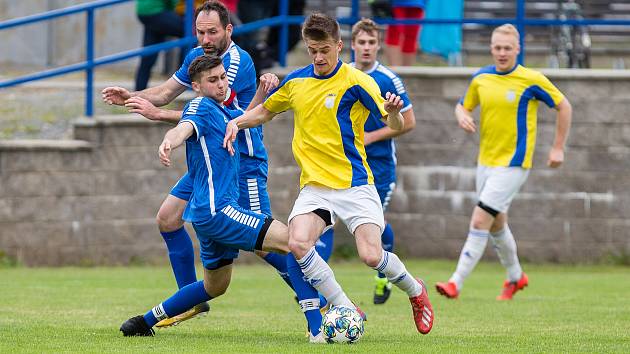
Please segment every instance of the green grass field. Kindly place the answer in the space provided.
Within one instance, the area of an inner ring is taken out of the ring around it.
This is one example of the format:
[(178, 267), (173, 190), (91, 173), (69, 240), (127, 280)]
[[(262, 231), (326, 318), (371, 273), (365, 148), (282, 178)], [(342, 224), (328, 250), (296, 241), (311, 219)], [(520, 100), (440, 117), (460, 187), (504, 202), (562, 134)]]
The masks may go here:
[(0, 353), (31, 352), (150, 352), (273, 353), (372, 352), (377, 353), (408, 352), (569, 352), (630, 352), (630, 268), (609, 266), (554, 266), (524, 265), (530, 278), (530, 286), (510, 303), (499, 303), (494, 300), (500, 289), (504, 272), (497, 263), (481, 263), (471, 277), (460, 299), (453, 301), (438, 297), (433, 287), (435, 281), (447, 279), (455, 263), (442, 261), (407, 261), (408, 268), (431, 284), (430, 294), (437, 316), (433, 331), (425, 337), (417, 333), (412, 322), (409, 304), (403, 293), (396, 290), (387, 304), (379, 306), (371, 305), (373, 272), (356, 262), (333, 264), (337, 277), (349, 295), (366, 311), (369, 319), (363, 339), (355, 345), (310, 345), (304, 336), (305, 322), (288, 289), (271, 268), (263, 265), (236, 265), (232, 284), (226, 295), (211, 302), (211, 310), (208, 316), (186, 322), (174, 328), (158, 330), (155, 337), (122, 337), (118, 329), (122, 322), (133, 315), (142, 313), (173, 293), (175, 286), (169, 267), (67, 268), (0, 268)]

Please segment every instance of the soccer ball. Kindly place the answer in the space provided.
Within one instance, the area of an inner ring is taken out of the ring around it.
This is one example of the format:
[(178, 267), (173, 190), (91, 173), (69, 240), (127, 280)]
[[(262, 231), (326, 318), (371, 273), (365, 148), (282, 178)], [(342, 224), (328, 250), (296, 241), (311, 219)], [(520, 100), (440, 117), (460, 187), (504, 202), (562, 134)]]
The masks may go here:
[(329, 343), (353, 343), (358, 341), (362, 336), (364, 332), (364, 326), (362, 317), (355, 309), (339, 306), (331, 306), (324, 316), (322, 322), (322, 331), (324, 339)]

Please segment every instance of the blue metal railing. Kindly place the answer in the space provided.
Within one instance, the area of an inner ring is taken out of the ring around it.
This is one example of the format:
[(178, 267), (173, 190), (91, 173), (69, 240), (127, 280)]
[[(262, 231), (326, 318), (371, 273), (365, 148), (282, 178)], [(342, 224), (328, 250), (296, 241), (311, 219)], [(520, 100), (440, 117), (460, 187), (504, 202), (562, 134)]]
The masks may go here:
[[(98, 0), (92, 2), (11, 20), (0, 22), (0, 30), (6, 29), (79, 13), (86, 12), (86, 60), (82, 62), (39, 72), (0, 82), (0, 88), (8, 87), (79, 71), (86, 71), (85, 116), (93, 116), (93, 72), (96, 67), (120, 61), (135, 57), (153, 54), (163, 50), (194, 45), (197, 41), (192, 32), (193, 0), (187, 0), (185, 20), (185, 37), (183, 38), (98, 58), (94, 58), (94, 10), (101, 8), (129, 2), (134, 0)], [(378, 24), (469, 24), (498, 25), (506, 23), (513, 23), (520, 32), (521, 47), (519, 62), (524, 64), (526, 26), (599, 25), (630, 26), (630, 20), (596, 20), (592, 19), (576, 20), (564, 20), (530, 19), (525, 16), (525, 6), (526, 0), (516, 0), (516, 13), (514, 18), (486, 19), (434, 19), (412, 20), (396, 20), (384, 18), (374, 19)], [(279, 64), (284, 67), (286, 63), (286, 56), (288, 49), (289, 25), (300, 24), (304, 21), (304, 16), (289, 16), (289, 0), (280, 0), (278, 16), (240, 25), (234, 29), (234, 35), (244, 34), (268, 27), (280, 26), (279, 47)], [(359, 0), (351, 0), (351, 16), (337, 19), (341, 25), (352, 25), (360, 19), (359, 13)]]

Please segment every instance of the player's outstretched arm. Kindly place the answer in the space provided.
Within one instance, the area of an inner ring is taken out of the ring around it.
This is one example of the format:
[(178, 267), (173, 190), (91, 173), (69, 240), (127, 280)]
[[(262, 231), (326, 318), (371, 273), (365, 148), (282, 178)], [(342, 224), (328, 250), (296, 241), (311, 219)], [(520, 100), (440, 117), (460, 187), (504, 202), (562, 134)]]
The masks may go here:
[(165, 82), (157, 86), (140, 91), (135, 91), (131, 92), (125, 88), (119, 87), (108, 87), (102, 90), (102, 98), (105, 103), (112, 105), (124, 105), (129, 98), (136, 97), (141, 97), (152, 103), (155, 106), (160, 107), (169, 103), (182, 93), (187, 88), (171, 78)]
[(384, 107), (385, 111), (388, 113), (387, 118), (385, 121), (388, 127), (396, 131), (402, 130), (404, 126), (404, 121), (402, 115), (399, 113), (403, 106), (403, 102), (399, 96), (388, 91), (385, 98)]
[(259, 79), (260, 82), (254, 97), (253, 98), (246, 110), (247, 111), (251, 110), (260, 104), (264, 102), (265, 96), (279, 85), (279, 79), (275, 74), (271, 73), (264, 73)]
[(261, 104), (260, 104), (251, 110), (247, 111), (239, 117), (228, 122), (224, 139), (223, 145), (233, 156), (234, 152), (233, 144), (240, 129), (252, 128), (263, 124), (273, 119), (273, 118), (277, 113), (270, 112)]
[(564, 150), (566, 142), (568, 138), (572, 117), (572, 106), (566, 98), (557, 105), (557, 116), (555, 138), (549, 154), (549, 158), (547, 163), (549, 167), (556, 168), (562, 164), (564, 160)]
[(130, 113), (136, 113), (141, 115), (148, 119), (158, 121), (162, 121), (174, 124), (178, 123), (181, 117), (183, 111), (178, 111), (158, 108), (145, 98), (138, 96), (129, 98), (125, 102), (125, 107), (127, 107)]
[(170, 157), (172, 150), (173, 150), (182, 145), (183, 142), (193, 134), (194, 129), (193, 125), (189, 122), (182, 122), (175, 127), (171, 129), (166, 133), (162, 143), (160, 145), (158, 151), (160, 162), (165, 166), (170, 166), (171, 162)]
[(472, 116), (472, 112), (463, 107), (462, 103), (457, 103), (455, 110), (455, 115), (458, 121), (458, 125), (468, 133), (472, 133), (476, 132), (476, 126), (474, 120)]
[(403, 129), (397, 131), (392, 129), (388, 126), (369, 132), (365, 132), (365, 136), (364, 140), (365, 146), (375, 142), (393, 138), (397, 137), (410, 131), (415, 128), (416, 121), (415, 116), (413, 109), (409, 109), (401, 114), (404, 122)]

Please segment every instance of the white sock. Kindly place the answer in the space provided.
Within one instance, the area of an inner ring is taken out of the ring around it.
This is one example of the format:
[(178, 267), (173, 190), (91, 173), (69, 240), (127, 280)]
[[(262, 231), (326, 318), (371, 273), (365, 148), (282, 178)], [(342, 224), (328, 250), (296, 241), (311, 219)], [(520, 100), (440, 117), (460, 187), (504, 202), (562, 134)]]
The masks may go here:
[(492, 242), (502, 265), (507, 269), (507, 277), (510, 282), (516, 282), (522, 277), (522, 269), (518, 260), (516, 243), (512, 233), (507, 224), (506, 224), (504, 229), (498, 232), (490, 234)]
[(355, 308), (355, 306), (346, 295), (336, 280), (333, 271), (329, 266), (319, 255), (313, 246), (309, 251), (302, 259), (296, 259), (304, 274), (304, 279), (310, 284), (322, 295), (326, 298), (329, 303), (338, 306), (343, 306), (351, 308)]
[(482, 256), (485, 250), (487, 244), (489, 232), (488, 230), (479, 230), (470, 228), (467, 239), (462, 249), (456, 269), (450, 280), (456, 283), (458, 291), (462, 290), (464, 281), (470, 274)]
[(379, 263), (374, 269), (386, 275), (387, 279), (399, 288), (407, 293), (409, 297), (414, 297), (420, 295), (422, 291), (422, 287), (418, 281), (407, 271), (404, 265), (396, 255), (396, 254), (383, 250), (381, 261)]

